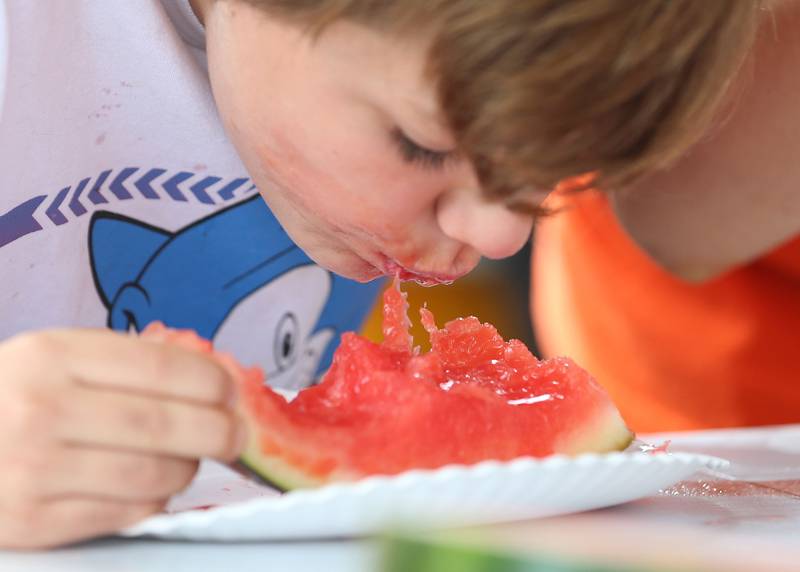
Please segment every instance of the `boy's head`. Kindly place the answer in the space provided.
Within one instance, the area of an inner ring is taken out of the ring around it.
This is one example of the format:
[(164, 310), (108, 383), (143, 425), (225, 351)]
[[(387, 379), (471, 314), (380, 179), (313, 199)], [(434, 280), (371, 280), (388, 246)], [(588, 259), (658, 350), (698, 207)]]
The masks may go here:
[(209, 64), (215, 96), (228, 131), (265, 198), (296, 242), (321, 264), (345, 275), (365, 280), (398, 269), (444, 281), (468, 272), (481, 256), (504, 257), (518, 250), (530, 234), (533, 210), (558, 180), (595, 171), (605, 187), (623, 184), (676, 158), (703, 132), (751, 42), (757, 22), (758, 0), (192, 0), (207, 26)]

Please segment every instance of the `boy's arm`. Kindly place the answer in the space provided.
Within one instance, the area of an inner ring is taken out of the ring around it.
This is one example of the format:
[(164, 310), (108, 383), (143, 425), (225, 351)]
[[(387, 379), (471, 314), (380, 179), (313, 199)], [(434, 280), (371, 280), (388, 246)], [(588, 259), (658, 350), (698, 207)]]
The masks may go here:
[(688, 281), (704, 281), (757, 258), (800, 233), (800, 97), (800, 37), (782, 26), (760, 40), (756, 49), (756, 64), (749, 64), (740, 75), (742, 84), (733, 88), (740, 91), (732, 111), (710, 136), (696, 146), (669, 171), (653, 175), (630, 189), (612, 196), (612, 205), (622, 225), (638, 244), (668, 271)]

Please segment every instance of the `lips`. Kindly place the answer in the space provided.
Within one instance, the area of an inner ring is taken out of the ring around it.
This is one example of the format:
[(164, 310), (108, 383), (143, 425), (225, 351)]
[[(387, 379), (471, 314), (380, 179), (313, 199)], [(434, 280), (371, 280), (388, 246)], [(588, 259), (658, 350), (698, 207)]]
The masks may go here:
[(384, 255), (383, 268), (383, 273), (389, 276), (393, 276), (402, 281), (413, 281), (424, 286), (447, 285), (452, 284), (460, 275), (448, 275), (433, 273), (406, 268), (394, 260), (389, 258)]

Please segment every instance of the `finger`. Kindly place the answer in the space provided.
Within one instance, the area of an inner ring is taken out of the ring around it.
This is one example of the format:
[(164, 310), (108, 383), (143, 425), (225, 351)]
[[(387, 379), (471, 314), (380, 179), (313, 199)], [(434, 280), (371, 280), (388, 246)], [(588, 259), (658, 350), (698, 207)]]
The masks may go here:
[(65, 499), (42, 505), (35, 510), (16, 511), (20, 514), (9, 514), (10, 522), (6, 522), (0, 530), (0, 541), (5, 548), (27, 549), (38, 548), (49, 548), (116, 532), (162, 510), (164, 504), (160, 502), (130, 503), (116, 501), (89, 499)]
[(217, 407), (117, 392), (105, 392), (89, 387), (76, 387), (69, 393), (69, 399), (62, 403), (54, 428), (57, 438), (66, 443), (139, 451), (192, 459), (211, 457), (226, 461), (236, 458), (243, 448), (245, 433), (244, 425), (233, 412)]
[(65, 369), (69, 376), (89, 385), (97, 385), (206, 403), (231, 404), (235, 393), (234, 383), (228, 372), (218, 363), (207, 355), (186, 348), (176, 344), (168, 344), (104, 330), (90, 330), (48, 331), (26, 338), (32, 358), (49, 363), (56, 360)]
[(43, 498), (51, 500), (59, 498), (80, 496), (122, 501), (156, 501), (167, 498), (183, 489), (189, 484), (196, 473), (198, 461), (132, 452), (70, 446), (64, 446), (54, 452), (46, 475), (42, 477)]

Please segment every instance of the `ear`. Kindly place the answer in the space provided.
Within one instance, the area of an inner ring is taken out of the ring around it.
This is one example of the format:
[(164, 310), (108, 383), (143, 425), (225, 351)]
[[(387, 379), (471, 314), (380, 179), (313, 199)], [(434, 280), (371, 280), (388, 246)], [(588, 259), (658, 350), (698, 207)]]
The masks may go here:
[(134, 282), (154, 255), (172, 236), (169, 232), (114, 213), (99, 211), (92, 216), (89, 231), (89, 247), (92, 270), (97, 290), (107, 308), (111, 303), (126, 283)]

